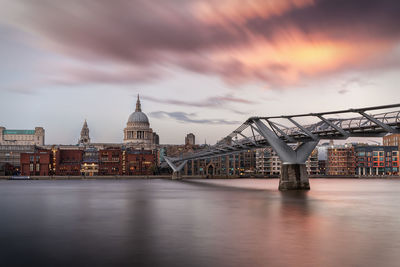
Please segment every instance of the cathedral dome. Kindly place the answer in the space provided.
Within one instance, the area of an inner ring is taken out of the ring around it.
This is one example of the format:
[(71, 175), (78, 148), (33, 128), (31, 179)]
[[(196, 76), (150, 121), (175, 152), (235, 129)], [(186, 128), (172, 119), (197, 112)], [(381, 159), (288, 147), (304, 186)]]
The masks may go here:
[(149, 123), (149, 122), (148, 118), (146, 114), (140, 111), (136, 111), (130, 115), (128, 119), (128, 123)]
[(138, 95), (135, 112), (134, 112), (129, 116), (126, 128), (124, 128), (124, 137), (123, 142), (132, 148), (137, 149), (141, 149), (152, 150), (156, 148), (156, 143), (158, 139), (158, 134), (154, 133), (150, 126), (149, 120), (146, 114), (142, 112), (140, 100)]
[(136, 105), (136, 109), (135, 112), (134, 112), (130, 115), (128, 119), (128, 123), (144, 123), (149, 124), (149, 121), (147, 115), (141, 111), (141, 105), (139, 97), (139, 94), (138, 97)]

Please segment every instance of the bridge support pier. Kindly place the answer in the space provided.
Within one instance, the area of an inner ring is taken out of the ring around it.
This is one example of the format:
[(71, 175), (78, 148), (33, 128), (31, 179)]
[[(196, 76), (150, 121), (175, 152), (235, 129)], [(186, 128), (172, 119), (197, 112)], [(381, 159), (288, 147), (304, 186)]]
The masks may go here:
[(294, 190), (310, 190), (309, 177), (308, 179), (307, 169), (305, 164), (282, 164), (281, 167), (281, 175), (279, 185), (279, 191)]
[(172, 178), (174, 180), (181, 179), (182, 177), (181, 173), (179, 171), (175, 172), (177, 171), (173, 171)]
[(166, 157), (165, 158), (165, 159), (167, 163), (172, 169), (173, 170), (172, 179), (181, 179), (182, 177), (180, 172), (186, 164), (187, 162), (187, 160), (184, 160), (180, 165), (176, 166), (172, 161), (172, 160)]
[[(255, 119), (254, 122), (257, 127), (259, 132), (268, 142), (278, 155), (282, 161), (281, 170), (281, 176), (279, 186), (279, 190), (309, 190), (310, 188), (309, 180), (305, 163), (312, 152), (318, 143), (318, 139), (311, 139), (311, 141), (301, 143), (294, 149), (287, 144), (281, 139), (276, 136), (274, 132), (270, 129), (259, 119)], [(308, 132), (305, 128), (304, 131)]]

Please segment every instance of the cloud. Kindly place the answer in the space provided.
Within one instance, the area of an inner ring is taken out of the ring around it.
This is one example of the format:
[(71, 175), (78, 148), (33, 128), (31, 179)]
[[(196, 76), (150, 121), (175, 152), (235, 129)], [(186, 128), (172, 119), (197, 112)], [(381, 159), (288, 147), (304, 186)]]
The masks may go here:
[[(396, 0), (277, 0), (227, 1), (197, 0), (179, 1), (175, 0), (133, 1), (116, 0), (112, 1), (87, 0), (83, 2), (78, 0), (62, 1), (49, 0), (27, 1), (0, 1), (3, 8), (0, 12), (0, 23), (11, 25), (32, 34), (42, 48), (78, 62), (74, 70), (70, 69), (61, 80), (65, 83), (145, 83), (160, 79), (165, 75), (165, 70), (178, 68), (198, 73), (217, 76), (232, 85), (253, 82), (262, 82), (270, 88), (282, 88), (315, 78), (340, 72), (399, 67), (400, 55), (394, 51), (400, 40), (400, 2)], [(108, 66), (108, 71), (97, 67)], [(65, 73), (59, 72), (54, 76), (61, 76)]]
[(11, 84), (13, 85), (9, 85), (3, 86), (1, 87), (0, 91), (3, 90), (13, 93), (24, 95), (34, 95), (38, 94), (37, 88), (38, 84), (33, 84), (27, 85), (29, 84)]
[(337, 92), (340, 94), (345, 94), (349, 92), (351, 90), (345, 89), (341, 89)]
[(161, 71), (157, 72), (156, 70), (143, 68), (144, 69), (132, 68), (125, 69), (118, 66), (114, 66), (109, 69), (90, 67), (82, 68), (84, 67), (66, 67), (60, 68), (60, 71), (54, 72), (57, 74), (49, 79), (52, 83), (66, 85), (79, 85), (95, 83), (108, 84), (136, 84), (150, 82), (160, 79), (163, 74)]
[(162, 99), (154, 97), (148, 96), (142, 96), (143, 99), (149, 100), (153, 102), (165, 104), (177, 105), (178, 106), (201, 107), (222, 107), (226, 104), (232, 103), (235, 104), (254, 104), (257, 102), (248, 100), (227, 95), (223, 96), (220, 96), (210, 97), (200, 101), (185, 101), (173, 99)]
[(149, 112), (149, 116), (156, 118), (162, 119), (163, 118), (170, 118), (183, 123), (207, 124), (216, 125), (234, 125), (239, 124), (242, 122), (236, 121), (231, 121), (223, 119), (197, 119), (192, 117), (196, 117), (196, 113), (176, 112), (155, 111), (150, 113)]
[(342, 88), (339, 90), (338, 91), (339, 94), (345, 94), (349, 92), (354, 89), (363, 88), (365, 88), (375, 84), (375, 83), (368, 80), (364, 78), (362, 79), (358, 77), (353, 77), (343, 82), (340, 87)]

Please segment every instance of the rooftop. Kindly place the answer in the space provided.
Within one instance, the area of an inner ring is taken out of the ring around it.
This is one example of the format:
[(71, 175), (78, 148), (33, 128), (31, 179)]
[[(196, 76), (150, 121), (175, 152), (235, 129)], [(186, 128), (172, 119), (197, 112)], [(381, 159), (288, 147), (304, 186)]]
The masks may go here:
[(3, 130), (3, 135), (8, 135), (12, 134), (19, 135), (33, 135), (35, 134), (35, 130)]

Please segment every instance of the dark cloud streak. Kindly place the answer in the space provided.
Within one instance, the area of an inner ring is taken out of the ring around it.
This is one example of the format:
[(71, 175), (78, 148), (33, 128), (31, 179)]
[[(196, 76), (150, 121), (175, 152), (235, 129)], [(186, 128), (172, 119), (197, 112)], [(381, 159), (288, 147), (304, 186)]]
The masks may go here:
[[(240, 22), (233, 19), (221, 17), (223, 23), (213, 23), (200, 19), (194, 7), (200, 2), (195, 0), (181, 1), (170, 0), (140, 1), (125, 1), (121, 0), (107, 1), (67, 1), (40, 0), (36, 1), (7, 1), (0, 16), (5, 23), (13, 23), (41, 37), (40, 43), (66, 56), (93, 65), (104, 64), (129, 66), (133, 67), (131, 72), (102, 72), (94, 69), (70, 71), (72, 81), (100, 83), (124, 83), (151, 82), (163, 76), (165, 68), (180, 68), (194, 72), (210, 75), (216, 75), (231, 84), (253, 81), (261, 81), (279, 86), (286, 83), (287, 74), (294, 68), (286, 62), (268, 62), (251, 66), (241, 58), (232, 56), (229, 52), (221, 58), (217, 56), (226, 51), (246, 48), (256, 39), (262, 39), (272, 45), (279, 43), (282, 34), (287, 34), (290, 41), (290, 31), (294, 29), (309, 37), (311, 44), (315, 36), (322, 36), (330, 40), (339, 40), (354, 44), (355, 49), (358, 43), (378, 42), (389, 42), (388, 49), (400, 42), (400, 0), (315, 0), (313, 4), (298, 6), (293, 5), (283, 12), (268, 16), (261, 16), (256, 13), (246, 18), (243, 13)], [(323, 71), (343, 71), (356, 67), (350, 64), (338, 64), (338, 67)], [(294, 76), (306, 76), (300, 68)], [(398, 58), (390, 62), (391, 66), (397, 66)], [(367, 64), (357, 64), (365, 69), (371, 66)], [(212, 1), (203, 1), (210, 6), (214, 6)], [(386, 65), (379, 61), (379, 67)], [(364, 60), (369, 61), (367, 55)]]
[(264, 36), (269, 39), (273, 39), (276, 34), (285, 29), (296, 28), (309, 35), (316, 34), (325, 34), (331, 38), (358, 39), (358, 38), (371, 39), (377, 38), (390, 39), (394, 38), (398, 40), (400, 36), (400, 1), (392, 0), (316, 0), (314, 5), (308, 5), (297, 9), (293, 9), (281, 15), (264, 19), (259, 17), (256, 17), (248, 20), (246, 26), (253, 32)]
[(169, 104), (173, 105), (193, 107), (224, 107), (222, 106), (229, 103), (240, 104), (255, 104), (256, 102), (248, 100), (227, 95), (225, 96), (218, 96), (210, 97), (200, 101), (184, 101), (173, 99), (160, 99), (155, 97), (147, 96), (142, 96), (143, 99), (149, 100), (153, 102), (165, 104)]
[(211, 125), (233, 125), (240, 124), (240, 122), (238, 121), (231, 121), (223, 119), (197, 119), (192, 117), (196, 117), (196, 113), (176, 112), (155, 111), (155, 112), (148, 113), (150, 117), (162, 119), (163, 118), (170, 118), (182, 123), (206, 124)]

